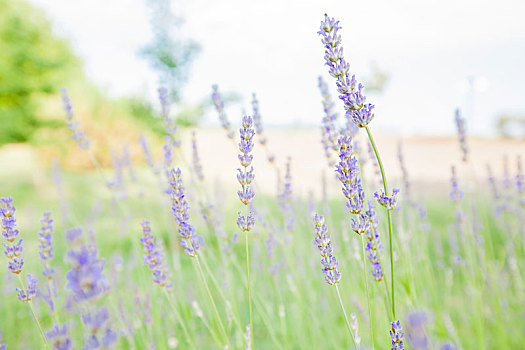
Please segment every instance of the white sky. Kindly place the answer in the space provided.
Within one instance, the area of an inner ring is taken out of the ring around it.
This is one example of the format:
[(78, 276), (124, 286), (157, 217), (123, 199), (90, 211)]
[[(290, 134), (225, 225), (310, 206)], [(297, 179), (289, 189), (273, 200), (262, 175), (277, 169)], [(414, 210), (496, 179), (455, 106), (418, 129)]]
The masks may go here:
[[(188, 1), (174, 0), (174, 11), (185, 18), (183, 33), (200, 43), (202, 50), (192, 69), (191, 77), (184, 94), (185, 100), (195, 102), (211, 94), (212, 83), (218, 83), (222, 91), (237, 91), (246, 97), (244, 105), (248, 108), (251, 92), (257, 92), (263, 120), (268, 125), (317, 125), (322, 117), (320, 97), (317, 87), (317, 76), (321, 73), (333, 88), (334, 84), (323, 61), (323, 48), (316, 33), (325, 12), (339, 19), (343, 28), (341, 32), (345, 55), (358, 79), (366, 81), (372, 60), (390, 75), (390, 80), (382, 96), (369, 94), (368, 100), (376, 105), (375, 128), (405, 133), (419, 132), (438, 134), (454, 133), (453, 115), (455, 107), (462, 107), (465, 115), (471, 111), (463, 84), (467, 76), (483, 77), (489, 84), (475, 95), (474, 120), (468, 115), (470, 128), (477, 134), (490, 134), (495, 118), (502, 112), (525, 113), (525, 23), (522, 19), (525, 9), (525, 1), (498, 0), (382, 1), (354, 1), (256, 0), (198, 0)], [(157, 86), (155, 75), (136, 53), (151, 37), (146, 0), (29, 0), (49, 13), (57, 33), (72, 40), (76, 51), (84, 59), (87, 75), (113, 96), (136, 94), (153, 96)], [(229, 110), (233, 123), (240, 119), (240, 105)], [(216, 115), (210, 111), (207, 120), (215, 122)]]

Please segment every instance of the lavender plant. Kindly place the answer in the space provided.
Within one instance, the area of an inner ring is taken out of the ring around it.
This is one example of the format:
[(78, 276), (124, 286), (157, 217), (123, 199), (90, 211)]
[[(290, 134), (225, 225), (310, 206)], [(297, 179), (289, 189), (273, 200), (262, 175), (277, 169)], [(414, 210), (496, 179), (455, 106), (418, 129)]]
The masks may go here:
[[(384, 200), (395, 201), (396, 189), (391, 197), (387, 197), (389, 193), (384, 168), (381, 159), (370, 130), (368, 126), (374, 117), (373, 111), (374, 105), (366, 102), (366, 97), (363, 93), (364, 86), (356, 81), (355, 75), (350, 75), (350, 67), (343, 55), (343, 49), (339, 32), (341, 28), (339, 22), (325, 14), (325, 18), (321, 23), (319, 34), (325, 49), (325, 60), (326, 64), (329, 68), (330, 75), (336, 79), (337, 90), (346, 110), (346, 118), (352, 120), (357, 127), (365, 129), (377, 159), (380, 169), (384, 189), (382, 197), (381, 205), (385, 204)], [(390, 249), (392, 312), (393, 319), (396, 319), (394, 278), (393, 239), (392, 208), (386, 205), (389, 228), (389, 241)]]
[[(244, 116), (242, 120), (242, 125), (239, 130), (240, 136), (239, 148), (240, 152), (238, 156), (242, 169), (238, 168), (237, 178), (241, 186), (241, 190), (238, 191), (238, 196), (242, 204), (246, 206), (251, 202), (255, 195), (252, 184), (255, 177), (253, 169), (251, 165), (254, 156), (250, 154), (254, 147), (253, 138), (255, 132), (253, 128), (253, 119), (249, 116)], [(254, 342), (253, 333), (252, 302), (250, 271), (249, 236), (248, 235), (255, 223), (254, 213), (250, 210), (246, 215), (242, 215), (239, 210), (237, 222), (237, 225), (240, 230), (245, 233), (246, 267), (249, 309), (249, 317), (250, 321), (249, 325), (251, 344), (252, 347)]]

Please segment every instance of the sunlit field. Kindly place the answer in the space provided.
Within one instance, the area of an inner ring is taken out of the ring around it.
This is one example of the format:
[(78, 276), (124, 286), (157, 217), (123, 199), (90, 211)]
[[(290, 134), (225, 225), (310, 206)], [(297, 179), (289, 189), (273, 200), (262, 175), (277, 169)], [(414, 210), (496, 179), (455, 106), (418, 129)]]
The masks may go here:
[(457, 125), (457, 137), (403, 137), (375, 131), (374, 107), (365, 99), (366, 90), (352, 74), (341, 46), (350, 40), (352, 31), (343, 31), (336, 20), (325, 16), (319, 29), (319, 51), (326, 59), (326, 74), (318, 81), (324, 113), (317, 128), (264, 129), (264, 103), (254, 95), (242, 120), (226, 114), (220, 84), (204, 88), (222, 128), (180, 127), (170, 111), (169, 90), (159, 88), (159, 108), (153, 121), (162, 127), (163, 138), (148, 134), (127, 140), (127, 146), (104, 150), (97, 142), (117, 131), (110, 129), (93, 139), (76, 112), (80, 107), (65, 88), (52, 104), (64, 107), (61, 131), (69, 136), (59, 155), (68, 164), (64, 167), (47, 145), (12, 144), (0, 149), (0, 216), (4, 253), (1, 258), (0, 349), (115, 349), (521, 349), (525, 343), (524, 277), (525, 255), (525, 177), (522, 163), (525, 147), (522, 141), (473, 138), (467, 134), (461, 111), (451, 112), (450, 123)]

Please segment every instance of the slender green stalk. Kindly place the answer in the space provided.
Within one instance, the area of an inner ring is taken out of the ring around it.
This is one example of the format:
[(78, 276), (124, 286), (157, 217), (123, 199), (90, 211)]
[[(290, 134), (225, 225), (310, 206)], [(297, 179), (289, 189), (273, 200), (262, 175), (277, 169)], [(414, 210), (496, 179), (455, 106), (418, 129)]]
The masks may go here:
[(346, 311), (344, 307), (340, 293), (337, 284), (335, 284), (335, 288), (337, 292), (338, 298), (343, 312), (347, 327), (352, 339), (354, 346), (354, 348), (358, 349), (359, 348), (355, 340), (355, 338), (351, 328), (350, 323), (347, 316)]
[(222, 333), (225, 339), (224, 339), (229, 348), (230, 348), (230, 346), (227, 333), (223, 324), (219, 313), (212, 295), (205, 277), (198, 256), (195, 257), (195, 258), (201, 279), (202, 279), (209, 298), (211, 302), (213, 309)]
[(197, 349), (194, 344), (184, 323), (177, 309), (173, 303), (173, 302), (170, 295), (164, 286), (162, 289), (165, 294), (169, 304), (177, 320), (181, 326), (183, 330), (185, 336), (188, 343), (192, 349)]
[(368, 311), (370, 323), (370, 327), (371, 339), (372, 349), (375, 349), (374, 340), (373, 325), (373, 321), (370, 300), (370, 298), (368, 282), (368, 274), (366, 265), (365, 248), (364, 238), (361, 234), (362, 249), (363, 271), (363, 275), (365, 283), (365, 285), (367, 300)]
[(253, 327), (252, 314), (252, 301), (251, 288), (250, 269), (249, 248), (249, 241), (248, 232), (245, 232), (245, 238), (246, 258), (246, 262), (247, 284), (248, 293), (249, 305), (249, 310), (250, 330), (251, 342), (252, 350), (254, 347)]
[[(50, 349), (51, 348), (49, 345), (47, 338), (39, 321), (34, 310), (31, 300), (26, 303), (29, 305), (32, 316), (35, 321), (41, 335), (43, 339), (45, 347)], [(18, 274), (18, 278), (23, 291), (26, 291), (23, 281), (20, 274)]]
[[(391, 301), (393, 319), (396, 320), (395, 301), (395, 288), (394, 290), (395, 282), (394, 274), (393, 247), (393, 227), (391, 214), (391, 210), (387, 209), (388, 224), (389, 232), (389, 241), (391, 276), (391, 287), (392, 303)], [(386, 177), (383, 165), (372, 135), (367, 125), (365, 128), (377, 159), (381, 174), (384, 187), (385, 196), (389, 194), (388, 189)]]

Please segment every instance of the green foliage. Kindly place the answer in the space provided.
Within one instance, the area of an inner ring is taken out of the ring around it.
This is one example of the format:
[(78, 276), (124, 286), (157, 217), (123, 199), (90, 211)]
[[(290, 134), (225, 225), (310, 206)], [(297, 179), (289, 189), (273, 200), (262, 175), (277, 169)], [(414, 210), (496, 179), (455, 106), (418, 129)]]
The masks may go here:
[(78, 62), (66, 40), (57, 38), (52, 32), (49, 22), (42, 14), (23, 1), (17, 0), (0, 0), (0, 75), (0, 144), (29, 141), (36, 130), (44, 124), (38, 117), (38, 104), (35, 99), (40, 95), (55, 93), (62, 82), (75, 71), (79, 77)]

